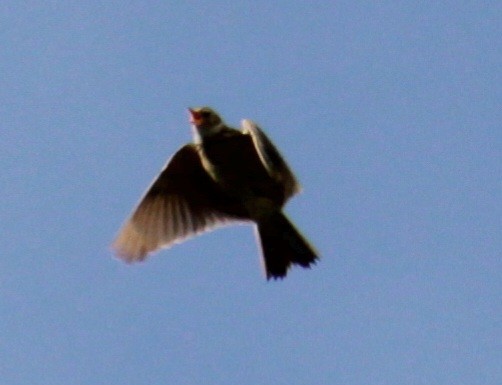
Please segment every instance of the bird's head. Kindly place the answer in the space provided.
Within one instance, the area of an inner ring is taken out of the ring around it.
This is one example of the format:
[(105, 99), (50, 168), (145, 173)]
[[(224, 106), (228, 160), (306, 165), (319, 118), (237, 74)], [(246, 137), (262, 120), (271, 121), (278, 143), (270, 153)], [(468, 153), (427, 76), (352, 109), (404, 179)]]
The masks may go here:
[(218, 133), (223, 129), (225, 125), (221, 118), (215, 111), (208, 107), (197, 107), (195, 108), (189, 108), (190, 116), (190, 121), (192, 125), (196, 128), (197, 132), (202, 138), (211, 136)]

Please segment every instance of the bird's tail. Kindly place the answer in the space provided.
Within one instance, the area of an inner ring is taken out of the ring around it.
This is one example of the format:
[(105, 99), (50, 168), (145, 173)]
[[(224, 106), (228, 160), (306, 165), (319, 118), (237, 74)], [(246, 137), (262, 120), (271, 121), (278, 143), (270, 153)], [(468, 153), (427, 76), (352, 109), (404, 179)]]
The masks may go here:
[(288, 268), (293, 264), (299, 265), (305, 268), (309, 268), (318, 258), (317, 253), (304, 237), (300, 233), (282, 212), (276, 211), (271, 215), (258, 221), (257, 227), (259, 242), (261, 246), (263, 261), (267, 279), (274, 278), (274, 279), (286, 277)]

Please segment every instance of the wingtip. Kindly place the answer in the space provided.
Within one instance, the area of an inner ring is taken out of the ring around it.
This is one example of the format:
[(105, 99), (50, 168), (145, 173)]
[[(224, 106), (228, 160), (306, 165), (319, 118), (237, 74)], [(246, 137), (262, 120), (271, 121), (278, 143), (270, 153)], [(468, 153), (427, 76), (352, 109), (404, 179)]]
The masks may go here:
[(129, 265), (135, 263), (139, 262), (143, 262), (147, 257), (148, 253), (142, 250), (137, 253), (127, 252), (124, 248), (117, 244), (117, 241), (116, 241), (110, 245), (110, 250), (113, 256), (113, 258), (121, 261)]
[(243, 134), (249, 134), (251, 130), (250, 131), (250, 127), (254, 124), (253, 123), (251, 120), (247, 119), (242, 119), (241, 122), (241, 130)]

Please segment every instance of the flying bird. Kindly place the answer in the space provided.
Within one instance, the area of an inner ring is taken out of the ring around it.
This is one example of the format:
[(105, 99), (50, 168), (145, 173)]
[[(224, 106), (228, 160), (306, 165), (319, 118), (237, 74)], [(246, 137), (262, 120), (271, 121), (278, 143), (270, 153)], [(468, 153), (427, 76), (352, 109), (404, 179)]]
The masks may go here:
[(241, 130), (228, 127), (217, 113), (209, 107), (188, 108), (195, 141), (181, 147), (167, 163), (148, 189), (121, 229), (113, 245), (118, 256), (126, 262), (142, 261), (151, 253), (159, 249), (171, 246), (199, 233), (213, 229), (218, 226), (242, 222), (254, 222), (257, 240), (261, 248), (262, 260), (267, 279), (284, 278), (291, 265), (298, 265), (307, 269), (318, 260), (318, 254), (284, 214), (282, 209), (288, 199), (300, 191), (300, 187), (294, 175), (276, 148), (260, 128), (251, 120), (243, 120)]

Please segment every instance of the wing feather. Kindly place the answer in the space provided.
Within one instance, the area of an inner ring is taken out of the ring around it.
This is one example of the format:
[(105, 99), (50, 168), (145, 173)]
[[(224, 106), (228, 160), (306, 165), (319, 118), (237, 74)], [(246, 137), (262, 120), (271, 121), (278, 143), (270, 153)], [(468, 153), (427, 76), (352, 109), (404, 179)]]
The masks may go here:
[(266, 135), (255, 123), (246, 119), (242, 121), (242, 132), (251, 136), (253, 143), (261, 161), (271, 177), (283, 186), (286, 199), (291, 197), (301, 191), (301, 187), (290, 168), (270, 139)]
[(149, 253), (159, 249), (171, 246), (197, 234), (215, 227), (243, 220), (245, 215), (237, 210), (231, 212), (225, 211), (225, 203), (228, 198), (222, 194), (202, 166), (196, 145), (190, 144), (183, 147), (169, 160), (160, 174), (149, 187), (130, 217), (124, 224), (112, 246), (120, 258), (128, 262), (143, 261)]

